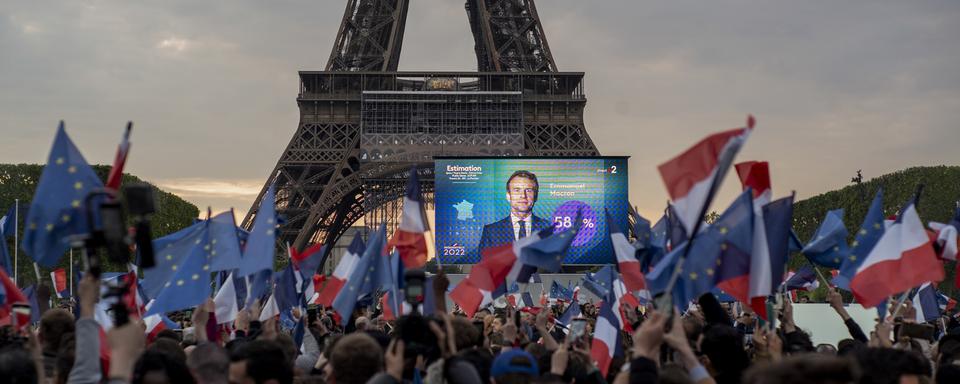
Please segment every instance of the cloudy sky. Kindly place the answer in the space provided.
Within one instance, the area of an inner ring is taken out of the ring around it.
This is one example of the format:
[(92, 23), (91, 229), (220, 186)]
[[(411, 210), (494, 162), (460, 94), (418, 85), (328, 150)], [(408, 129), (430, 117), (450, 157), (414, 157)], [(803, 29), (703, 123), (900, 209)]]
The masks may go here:
[[(868, 178), (911, 166), (960, 163), (960, 1), (729, 1), (540, 0), (537, 7), (560, 70), (586, 72), (587, 129), (603, 155), (630, 155), (631, 199), (647, 216), (659, 216), (667, 195), (654, 168), (709, 132), (741, 126), (748, 112), (757, 116), (758, 126), (739, 159), (770, 160), (775, 195), (796, 191), (801, 199), (846, 185), (859, 168)], [(297, 71), (324, 68), (347, 0), (95, 1), (8, 1), (0, 2), (0, 163), (44, 163), (58, 120), (64, 119), (71, 136), (91, 163), (110, 163), (125, 122), (134, 120), (133, 147), (127, 170), (202, 206), (245, 212), (297, 127)], [(401, 70), (475, 70), (476, 63), (463, 0), (412, 0), (400, 64)], [(738, 188), (730, 177), (719, 200), (725, 206)]]

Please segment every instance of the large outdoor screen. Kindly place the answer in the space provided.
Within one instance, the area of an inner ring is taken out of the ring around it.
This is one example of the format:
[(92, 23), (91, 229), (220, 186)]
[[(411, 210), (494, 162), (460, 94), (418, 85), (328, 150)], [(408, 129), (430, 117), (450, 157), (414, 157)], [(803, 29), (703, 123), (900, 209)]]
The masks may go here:
[(592, 265), (613, 263), (615, 259), (608, 233), (604, 209), (608, 210), (620, 228), (627, 230), (628, 176), (627, 157), (597, 157), (591, 158), (435, 158), (436, 250), (441, 264), (471, 264), (480, 261), (483, 249), (511, 242), (553, 225), (558, 230), (566, 230), (574, 225), (577, 213), (581, 212), (582, 227), (565, 259), (564, 264)]

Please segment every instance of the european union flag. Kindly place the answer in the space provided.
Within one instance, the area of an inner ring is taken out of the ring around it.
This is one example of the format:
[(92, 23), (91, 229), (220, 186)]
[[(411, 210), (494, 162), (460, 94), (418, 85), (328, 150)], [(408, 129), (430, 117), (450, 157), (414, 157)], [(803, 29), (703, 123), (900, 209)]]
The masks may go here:
[(241, 259), (241, 255), (240, 242), (234, 216), (232, 210), (216, 215), (206, 222), (207, 230), (207, 245), (203, 248), (209, 252), (211, 271), (226, 271), (236, 269), (240, 265)]
[(664, 215), (651, 227), (651, 244), (658, 247), (666, 249), (668, 238), (669, 219), (668, 215)]
[(878, 189), (876, 194), (856, 236), (854, 241), (850, 245), (851, 247), (850, 254), (842, 261), (838, 275), (832, 279), (833, 284), (842, 289), (849, 290), (849, 284), (859, 267), (885, 232), (883, 209), (882, 205), (883, 193), (882, 189)]
[(572, 302), (566, 309), (559, 319), (556, 320), (556, 322), (564, 326), (568, 326), (574, 318), (578, 317), (581, 313), (579, 303)]
[(402, 281), (402, 276), (398, 276), (399, 271), (392, 266), (393, 262), (400, 263), (399, 253), (395, 252), (393, 256), (386, 253), (386, 228), (385, 224), (381, 224), (380, 228), (374, 237), (378, 240), (376, 257), (375, 261), (372, 265), (374, 268), (371, 274), (366, 277), (371, 280), (365, 284), (369, 286), (369, 292), (374, 292), (378, 290), (392, 290), (396, 287), (398, 279)]
[(12, 206), (6, 215), (0, 218), (0, 265), (7, 273), (12, 275), (12, 262), (11, 260), (7, 242), (7, 230), (11, 229), (15, 231), (16, 229), (15, 224), (11, 225), (15, 220), (15, 212), (16, 206)]
[(849, 250), (846, 240), (848, 233), (843, 221), (844, 209), (830, 210), (809, 242), (804, 247), (801, 252), (806, 256), (811, 263), (833, 269), (840, 268), (843, 260), (847, 258)]
[(633, 207), (629, 207), (629, 215), (633, 220), (633, 224), (632, 226), (634, 234), (637, 240), (638, 248), (648, 248), (653, 238), (650, 221), (640, 216)]
[(688, 235), (682, 221), (679, 217), (673, 205), (668, 205), (667, 212), (667, 240), (669, 240), (671, 248), (677, 247), (688, 240)]
[(246, 278), (249, 279), (249, 294), (246, 298), (246, 302), (245, 306), (252, 304), (254, 300), (263, 298), (271, 290), (273, 279), (273, 271), (269, 269), (265, 270), (262, 270)]
[(300, 304), (300, 298), (297, 289), (296, 273), (293, 268), (293, 264), (288, 264), (279, 275), (276, 281), (276, 285), (274, 291), (274, 297), (281, 314), (289, 312), (290, 309)]
[(540, 240), (521, 248), (520, 260), (523, 264), (534, 266), (542, 270), (549, 272), (556, 272), (560, 270), (562, 262), (567, 252), (582, 226), (582, 214), (578, 211), (571, 228), (561, 232), (555, 232), (552, 226), (540, 232)]
[(32, 285), (23, 289), (22, 293), (26, 297), (27, 301), (31, 308), (30, 323), (33, 324), (39, 322), (40, 318), (40, 314), (39, 305), (36, 292), (36, 285)]
[(46, 267), (54, 267), (69, 247), (68, 240), (69, 236), (88, 232), (84, 207), (85, 200), (89, 192), (95, 189), (103, 188), (103, 184), (86, 161), (65, 132), (63, 123), (61, 120), (47, 163), (40, 178), (25, 222), (26, 226), (21, 248), (39, 264)]
[(789, 257), (790, 240), (792, 229), (791, 230), (794, 196), (789, 196), (774, 201), (763, 206), (763, 216), (770, 257), (770, 263), (772, 272), (771, 287), (771, 292), (776, 291), (782, 282), (787, 261)]
[(583, 287), (605, 301), (613, 290), (613, 281), (616, 280), (617, 273), (613, 266), (609, 265), (608, 264), (595, 273), (587, 273), (583, 281)]
[(641, 264), (641, 271), (645, 274), (649, 272), (650, 268), (660, 262), (666, 254), (667, 242), (667, 228), (669, 224), (669, 219), (665, 214), (651, 229), (652, 240), (649, 243), (647, 248), (640, 249), (638, 253), (638, 258)]
[(257, 212), (252, 230), (246, 244), (238, 272), (238, 276), (247, 276), (263, 270), (272, 270), (275, 256), (275, 234), (277, 223), (275, 211), (275, 188), (272, 184), (261, 200), (261, 204)]
[(0, 237), (5, 238), (10, 237), (14, 237), (14, 234), (17, 229), (18, 224), (16, 221), (17, 217), (17, 205), (16, 203), (8, 209), (7, 214), (0, 218)]
[(562, 286), (555, 280), (554, 280), (551, 285), (549, 296), (552, 298), (559, 299), (567, 301), (572, 301), (572, 291), (567, 288)]
[[(687, 257), (683, 262), (679, 278), (673, 288), (672, 293), (674, 304), (681, 308), (704, 293), (709, 292), (720, 282), (749, 273), (750, 257), (752, 251), (754, 216), (752, 200), (752, 191), (748, 187), (716, 221), (697, 236)], [(648, 285), (652, 293), (659, 293), (666, 290), (670, 279), (689, 243), (685, 242), (665, 256), (663, 260), (653, 268), (647, 276)]]
[(333, 301), (332, 306), (340, 315), (344, 319), (350, 319), (354, 309), (361, 295), (370, 294), (377, 290), (381, 282), (389, 278), (389, 259), (384, 254), (384, 249), (386, 233), (385, 225), (382, 224), (379, 230), (372, 235), (363, 254), (359, 259), (356, 266), (347, 280), (345, 285)]
[[(194, 242), (194, 246), (179, 265), (168, 266), (172, 273), (171, 278), (163, 284), (160, 291), (154, 298), (154, 303), (147, 312), (145, 316), (185, 309), (199, 305), (211, 296), (211, 268), (209, 259), (201, 244)], [(196, 234), (199, 241), (202, 236), (201, 232)], [(161, 266), (158, 261), (158, 268), (168, 267), (167, 265)], [(143, 286), (146, 290), (146, 278)]]
[(184, 262), (188, 255), (195, 253), (204, 254), (202, 249), (205, 232), (204, 230), (205, 222), (199, 222), (174, 233), (153, 241), (156, 263), (154, 267), (144, 269), (143, 287), (146, 295), (152, 299), (156, 299), (165, 286), (173, 277)]

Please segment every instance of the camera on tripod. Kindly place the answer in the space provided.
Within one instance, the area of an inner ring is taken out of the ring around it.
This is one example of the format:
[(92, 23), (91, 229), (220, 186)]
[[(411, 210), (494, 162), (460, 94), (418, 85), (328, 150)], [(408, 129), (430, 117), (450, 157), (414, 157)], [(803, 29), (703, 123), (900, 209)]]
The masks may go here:
[[(150, 215), (156, 212), (154, 188), (147, 183), (135, 183), (124, 186), (121, 200), (116, 191), (108, 189), (101, 189), (90, 192), (86, 198), (85, 210), (88, 233), (73, 237), (74, 244), (84, 249), (82, 258), (86, 264), (88, 273), (99, 279), (102, 273), (101, 248), (105, 251), (108, 260), (119, 265), (129, 265), (131, 253), (131, 245), (136, 245), (138, 256), (138, 265), (142, 268), (149, 268), (155, 265), (151, 234)], [(129, 312), (122, 297), (136, 283), (136, 279), (118, 279), (118, 284), (109, 287), (103, 298), (113, 301), (114, 322), (118, 326), (127, 322)], [(132, 226), (128, 227), (124, 204), (132, 220)]]

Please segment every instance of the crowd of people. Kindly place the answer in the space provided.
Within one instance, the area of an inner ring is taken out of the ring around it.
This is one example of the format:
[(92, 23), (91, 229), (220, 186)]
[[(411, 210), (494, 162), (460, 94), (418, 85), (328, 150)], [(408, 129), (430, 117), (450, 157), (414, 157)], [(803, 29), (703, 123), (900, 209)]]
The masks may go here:
[[(761, 321), (747, 308), (743, 312), (707, 293), (683, 312), (666, 313), (650, 308), (624, 308), (625, 328), (618, 337), (617, 352), (605, 376), (591, 357), (592, 336), (598, 309), (591, 303), (551, 303), (540, 308), (486, 307), (468, 318), (458, 309), (446, 311), (444, 283), (432, 293), (436, 297), (433, 315), (408, 314), (392, 320), (377, 308), (359, 308), (348, 320), (323, 307), (292, 311), (293, 319), (306, 323), (302, 335), (282, 327), (277, 316), (261, 321), (258, 302), (244, 309), (229, 327), (217, 326), (212, 301), (195, 308), (184, 331), (165, 330), (148, 338), (144, 323), (133, 315), (128, 323), (111, 328), (102, 338), (100, 325), (94, 318), (95, 304), (100, 298), (100, 282), (87, 275), (79, 282), (78, 313), (60, 307), (44, 311), (36, 328), (19, 332), (7, 325), (0, 331), (0, 383), (371, 383), (378, 384), (409, 383), (748, 383), (960, 383), (960, 323), (948, 313), (931, 339), (904, 331), (911, 322), (909, 301), (866, 333), (848, 316), (839, 292), (830, 292), (829, 301), (839, 317), (819, 321), (843, 323), (851, 336), (832, 344), (813, 345), (810, 337), (794, 323), (792, 305), (787, 301), (776, 311), (776, 322)], [(586, 330), (580, 336), (557, 322), (567, 305), (581, 305)]]

